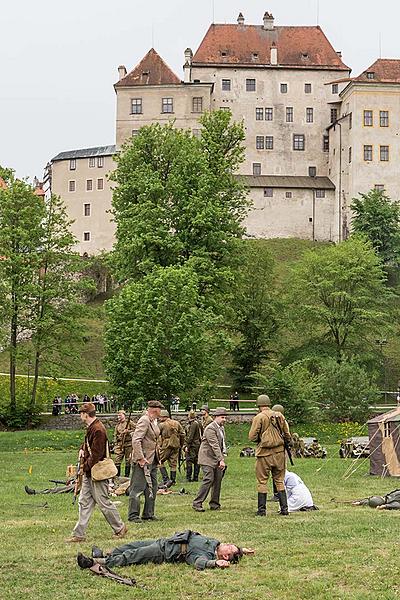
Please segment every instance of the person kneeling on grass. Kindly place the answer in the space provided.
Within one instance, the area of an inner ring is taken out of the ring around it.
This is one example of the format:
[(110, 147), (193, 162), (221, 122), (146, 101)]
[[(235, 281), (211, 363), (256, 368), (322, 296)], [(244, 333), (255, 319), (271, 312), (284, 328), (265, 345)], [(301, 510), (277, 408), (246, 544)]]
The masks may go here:
[(292, 472), (286, 471), (284, 481), (287, 496), (288, 508), (289, 512), (301, 511), (318, 510), (318, 508), (314, 505), (311, 493), (300, 477), (296, 474)]
[(78, 552), (77, 559), (78, 564), (82, 569), (94, 567), (96, 565), (104, 565), (107, 569), (137, 564), (155, 563), (160, 564), (164, 562), (173, 563), (185, 563), (193, 566), (198, 570), (203, 570), (207, 568), (227, 568), (232, 563), (237, 563), (244, 554), (254, 555), (254, 549), (241, 548), (231, 543), (222, 543), (215, 539), (204, 536), (196, 532), (187, 530), (175, 534), (168, 538), (164, 538), (130, 542), (116, 548), (106, 555), (98, 548), (94, 546), (92, 550), (92, 557), (88, 557)]

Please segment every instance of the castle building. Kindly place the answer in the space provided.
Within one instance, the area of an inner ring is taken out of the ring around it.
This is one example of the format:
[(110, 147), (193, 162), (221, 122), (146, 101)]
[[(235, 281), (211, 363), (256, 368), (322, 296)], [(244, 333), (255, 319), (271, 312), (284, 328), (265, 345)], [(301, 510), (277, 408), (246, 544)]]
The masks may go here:
[(400, 61), (378, 61), (360, 77), (350, 78), (350, 69), (335, 50), (319, 26), (279, 26), (268, 11), (259, 25), (247, 25), (241, 12), (235, 24), (211, 24), (195, 54), (189, 47), (184, 52), (183, 81), (178, 78), (153, 48), (129, 74), (124, 65), (118, 68), (119, 78), (114, 87), (116, 94), (116, 146), (62, 152), (50, 161), (52, 191), (62, 196), (73, 219), (73, 232), (78, 240), (78, 251), (91, 254), (112, 248), (115, 230), (110, 213), (112, 189), (105, 174), (113, 169), (113, 155), (144, 126), (156, 122), (162, 124), (172, 121), (174, 126), (191, 130), (194, 136), (200, 134), (199, 118), (204, 111), (222, 109), (231, 111), (233, 120), (243, 122), (246, 135), (246, 156), (238, 174), (245, 179), (253, 205), (244, 223), (248, 237), (294, 237), (316, 240), (338, 241), (346, 237), (349, 227), (349, 207), (352, 197), (375, 186), (383, 187), (396, 198), (398, 187), (393, 160), (399, 153), (397, 133), (400, 116), (395, 110), (400, 79)]

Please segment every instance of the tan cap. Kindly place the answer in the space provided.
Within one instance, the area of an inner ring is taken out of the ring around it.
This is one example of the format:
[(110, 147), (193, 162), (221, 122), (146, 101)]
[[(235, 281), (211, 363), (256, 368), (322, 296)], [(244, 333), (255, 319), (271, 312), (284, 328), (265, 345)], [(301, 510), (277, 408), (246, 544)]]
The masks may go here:
[(208, 405), (205, 404), (201, 406), (201, 410), (209, 412), (210, 410), (208, 406)]
[(90, 402), (87, 402), (82, 404), (79, 410), (80, 413), (86, 413), (88, 414), (93, 412), (95, 413), (96, 412), (96, 408), (94, 404)]
[(148, 408), (158, 408), (163, 409), (164, 407), (164, 406), (161, 402), (157, 401), (149, 401), (147, 404)]
[(223, 407), (218, 407), (212, 411), (211, 410), (211, 414), (215, 417), (220, 416), (226, 416), (228, 415), (228, 411)]

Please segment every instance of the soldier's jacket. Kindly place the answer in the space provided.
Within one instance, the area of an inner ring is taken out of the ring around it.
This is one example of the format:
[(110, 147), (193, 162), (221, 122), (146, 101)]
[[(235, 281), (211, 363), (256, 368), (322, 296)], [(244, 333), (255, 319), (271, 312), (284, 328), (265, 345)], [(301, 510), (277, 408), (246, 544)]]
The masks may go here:
[(196, 419), (194, 419), (189, 421), (186, 432), (186, 440), (185, 440), (187, 448), (194, 447), (199, 447), (201, 442), (201, 429), (200, 425)]
[[(284, 440), (290, 443), (291, 439), (288, 423), (282, 414), (278, 412), (274, 412), (269, 408), (258, 413), (253, 419), (249, 435), (249, 441), (257, 442), (256, 457), (260, 456), (269, 456), (276, 453), (284, 451)], [(279, 428), (282, 431), (283, 437), (280, 435)]]
[(207, 426), (208, 425), (213, 422), (213, 421), (212, 417), (208, 414), (207, 414), (201, 418), (201, 426), (202, 434)]
[(115, 445), (124, 446), (132, 446), (132, 438), (131, 434), (135, 431), (136, 424), (130, 420), (129, 422), (126, 421), (122, 423), (117, 423), (114, 432), (114, 441)]
[(185, 434), (182, 426), (179, 421), (169, 418), (163, 422), (159, 424), (160, 432), (159, 444), (161, 449), (165, 449), (169, 448), (177, 450), (183, 446), (185, 442)]

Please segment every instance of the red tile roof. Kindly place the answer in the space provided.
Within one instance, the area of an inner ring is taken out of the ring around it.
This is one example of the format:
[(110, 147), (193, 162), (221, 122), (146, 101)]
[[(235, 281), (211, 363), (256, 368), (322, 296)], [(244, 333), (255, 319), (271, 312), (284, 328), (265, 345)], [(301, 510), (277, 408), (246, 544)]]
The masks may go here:
[[(378, 59), (360, 75), (352, 80), (357, 82), (362, 81), (366, 81), (371, 83), (375, 81), (377, 82), (394, 83), (400, 83), (400, 59)], [(372, 73), (375, 75), (372, 79), (367, 77), (367, 73)]]
[(114, 87), (153, 85), (178, 85), (182, 82), (174, 73), (155, 50), (152, 47), (150, 50), (133, 70), (114, 85)]
[(270, 65), (270, 47), (276, 45), (278, 56), (278, 65), (290, 67), (323, 68), (329, 68), (341, 70), (349, 70), (332, 46), (319, 26), (278, 26), (269, 31), (260, 26), (252, 25), (215, 24), (211, 25), (193, 58), (193, 64), (224, 64), (228, 65), (249, 64)]

